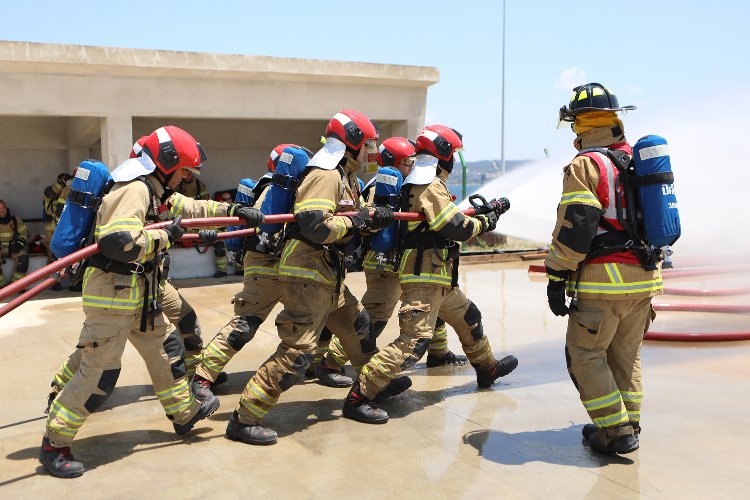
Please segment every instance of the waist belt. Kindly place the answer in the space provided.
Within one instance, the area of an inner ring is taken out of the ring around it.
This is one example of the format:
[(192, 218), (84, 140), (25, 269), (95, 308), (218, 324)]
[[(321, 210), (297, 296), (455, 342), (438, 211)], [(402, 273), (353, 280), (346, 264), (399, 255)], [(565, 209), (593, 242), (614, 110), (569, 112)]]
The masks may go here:
[(96, 254), (88, 260), (88, 265), (102, 270), (109, 273), (109, 272), (123, 275), (135, 274), (140, 275), (147, 273), (152, 272), (154, 268), (154, 262), (150, 261), (142, 264), (138, 263), (126, 263), (110, 259), (100, 254)]
[(430, 231), (415, 231), (407, 234), (404, 244), (402, 248), (409, 249), (417, 249), (414, 265), (414, 274), (417, 276), (421, 275), (421, 268), (424, 249), (448, 249), (448, 253), (446, 261), (452, 260), (453, 264), (451, 276), (451, 288), (458, 287), (458, 275), (460, 251), (459, 243), (441, 236), (437, 233)]

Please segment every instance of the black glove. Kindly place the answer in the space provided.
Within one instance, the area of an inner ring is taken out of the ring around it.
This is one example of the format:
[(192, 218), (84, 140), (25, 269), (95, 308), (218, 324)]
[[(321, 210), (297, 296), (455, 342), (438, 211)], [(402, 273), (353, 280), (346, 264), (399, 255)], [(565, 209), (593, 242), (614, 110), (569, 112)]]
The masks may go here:
[(476, 218), (479, 219), (482, 224), (482, 228), (481, 233), (484, 233), (492, 231), (496, 228), (497, 224), (497, 214), (494, 212), (490, 212), (490, 213), (477, 216)]
[(244, 206), (240, 204), (234, 204), (230, 206), (229, 216), (236, 216), (245, 220), (245, 225), (252, 227), (256, 227), (263, 223), (265, 218), (263, 213), (259, 210), (255, 208)]
[(390, 225), (394, 220), (394, 214), (390, 207), (386, 206), (381, 207), (374, 207), (374, 213), (372, 217), (372, 222), (368, 228), (375, 230), (384, 228)]
[(569, 309), (566, 303), (566, 294), (567, 280), (569, 275), (569, 271), (558, 271), (547, 267), (546, 269), (549, 280), (547, 287), (547, 293), (549, 308), (556, 316), (564, 316), (569, 313)]
[(213, 245), (217, 240), (217, 231), (213, 229), (204, 229), (199, 231), (199, 237), (202, 242), (209, 245)]
[(10, 243), (9, 247), (10, 253), (13, 254), (22, 251), (24, 248), (24, 244), (22, 241), (18, 240), (14, 240)]
[(73, 178), (70, 174), (66, 173), (60, 173), (57, 178), (57, 182), (62, 185), (65, 185), (67, 181)]
[(496, 215), (498, 217), (510, 209), (510, 203), (508, 199), (504, 197), (498, 199), (494, 199), (488, 202), (488, 204)]
[(352, 224), (353, 229), (360, 232), (364, 231), (372, 227), (373, 221), (369, 214), (369, 208), (363, 208), (355, 215), (350, 217)]
[(170, 244), (172, 244), (179, 239), (185, 234), (185, 230), (180, 225), (182, 217), (181, 215), (178, 215), (173, 222), (169, 225), (163, 228), (167, 233)]

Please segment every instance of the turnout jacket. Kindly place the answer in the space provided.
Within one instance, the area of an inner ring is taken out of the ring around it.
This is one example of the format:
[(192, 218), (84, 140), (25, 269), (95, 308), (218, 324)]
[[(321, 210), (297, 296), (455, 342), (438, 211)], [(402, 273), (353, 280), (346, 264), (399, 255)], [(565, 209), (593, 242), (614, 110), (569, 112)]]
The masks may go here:
[[(71, 186), (57, 182), (45, 189), (43, 202), (45, 219), (45, 223), (51, 223), (54, 225), (58, 224), (68, 194), (71, 188)], [(47, 236), (50, 240), (52, 236), (51, 234)]]
[[(258, 228), (259, 233), (245, 238), (245, 253), (243, 261), (244, 276), (255, 276), (278, 277), (279, 271), (278, 245), (280, 245), (279, 241), (284, 232), (283, 229), (276, 234), (270, 235), (267, 233), (260, 232), (260, 228)], [(264, 187), (254, 203), (255, 207), (260, 208), (268, 193), (270, 185)]]
[(4, 256), (10, 256), (10, 246), (13, 241), (17, 241), (19, 243), (25, 248), (28, 236), (28, 230), (23, 220), (13, 215), (8, 208), (8, 213), (5, 219), (0, 220), (0, 250)]
[[(573, 295), (575, 285), (581, 273), (578, 291), (580, 297), (608, 300), (628, 300), (654, 296), (662, 293), (663, 288), (660, 263), (653, 271), (644, 270), (632, 252), (622, 252), (594, 259), (579, 267), (591, 250), (594, 237), (607, 231), (602, 225), (603, 218), (612, 223), (612, 214), (616, 196), (622, 196), (615, 189), (615, 180), (620, 173), (606, 155), (594, 154), (577, 156), (563, 171), (563, 187), (561, 199), (557, 211), (557, 218), (549, 253), (545, 261), (546, 266), (559, 271), (572, 271), (568, 279), (568, 295)], [(610, 127), (592, 129), (579, 135), (574, 144), (578, 150), (598, 147), (631, 150), (623, 135), (613, 136)], [(548, 275), (552, 279), (558, 279)]]
[[(164, 195), (164, 189), (157, 179), (150, 175), (144, 181), (140, 178), (116, 183), (104, 197), (97, 213), (94, 237), (101, 247), (103, 256), (116, 262), (139, 264), (145, 267), (152, 265), (162, 266), (161, 259), (156, 259), (159, 254), (170, 247), (167, 232), (162, 229), (144, 229), (145, 225), (155, 222), (160, 218), (169, 219), (181, 214), (184, 218), (225, 216), (230, 205), (213, 201), (197, 201), (178, 193), (172, 193), (162, 206), (159, 201)], [(82, 297), (84, 308), (106, 309), (113, 314), (131, 314), (142, 307), (145, 293), (145, 273), (132, 272), (128, 275), (108, 272), (90, 265), (84, 273)]]
[[(454, 203), (445, 181), (449, 174), (440, 168), (439, 173), (428, 185), (408, 185), (408, 212), (416, 212), (425, 214), (427, 220), (423, 222), (408, 222), (406, 242), (400, 242), (400, 246), (406, 245), (400, 260), (398, 271), (401, 284), (430, 284), (451, 288), (454, 262), (458, 255), (458, 247), (455, 242), (469, 241), (482, 231), (482, 222), (477, 218), (465, 216)], [(417, 248), (408, 248), (408, 241), (422, 231), (428, 235), (432, 233), (444, 238), (450, 248), (442, 248), (427, 242), (424, 248), (420, 269), (416, 273)]]
[(342, 249), (350, 237), (351, 221), (350, 217), (334, 215), (338, 212), (350, 212), (360, 210), (359, 187), (356, 175), (358, 163), (346, 156), (346, 164), (329, 170), (317, 167), (311, 167), (298, 188), (294, 208), (294, 213), (297, 219), (295, 223), (287, 225), (290, 235), (284, 246), (279, 263), (279, 273), (281, 281), (308, 283), (312, 282), (330, 288), (336, 288), (344, 273), (342, 264), (343, 254), (334, 244)]
[(204, 183), (194, 176), (191, 182), (181, 181), (175, 189), (175, 192), (196, 200), (209, 200), (210, 195)]

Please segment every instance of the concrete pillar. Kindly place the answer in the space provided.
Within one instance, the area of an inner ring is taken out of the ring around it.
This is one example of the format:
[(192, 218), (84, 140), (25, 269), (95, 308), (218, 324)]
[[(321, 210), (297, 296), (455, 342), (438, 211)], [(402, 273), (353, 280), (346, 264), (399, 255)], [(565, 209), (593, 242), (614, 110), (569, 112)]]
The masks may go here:
[(68, 147), (68, 162), (69, 172), (72, 173), (72, 170), (76, 168), (82, 160), (90, 159), (90, 149), (86, 147)]
[(102, 161), (112, 170), (128, 158), (133, 144), (132, 127), (132, 120), (131, 116), (123, 115), (115, 115), (102, 118), (100, 122), (101, 136)]

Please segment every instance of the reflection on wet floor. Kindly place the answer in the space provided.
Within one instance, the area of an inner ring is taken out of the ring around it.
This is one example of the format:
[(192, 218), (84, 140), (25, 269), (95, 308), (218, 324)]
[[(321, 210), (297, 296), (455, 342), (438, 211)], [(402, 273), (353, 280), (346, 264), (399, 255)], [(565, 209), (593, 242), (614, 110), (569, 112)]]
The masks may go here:
[[(308, 381), (287, 391), (265, 422), (279, 432), (280, 442), (273, 447), (252, 447), (224, 439), (224, 428), (247, 380), (278, 344), (271, 314), (254, 339), (228, 366), (229, 382), (216, 391), (223, 407), (187, 437), (176, 437), (153, 394), (145, 367), (132, 347), (126, 347), (121, 378), (110, 400), (86, 422), (72, 450), (90, 469), (82, 479), (67, 481), (51, 478), (37, 468), (36, 457), (44, 426), (43, 410), (51, 376), (76, 342), (83, 316), (79, 299), (46, 293), (3, 318), (0, 340), (6, 377), (0, 395), (6, 404), (0, 418), (0, 492), (7, 498), (54, 494), (132, 496), (160, 487), (166, 496), (355, 497), (625, 498), (636, 497), (722, 498), (750, 496), (742, 457), (750, 445), (745, 429), (750, 383), (750, 342), (688, 343), (647, 342), (643, 349), (644, 393), (642, 449), (621, 458), (593, 454), (581, 438), (581, 427), (589, 420), (567, 375), (563, 354), (565, 319), (555, 317), (546, 309), (545, 280), (527, 273), (528, 262), (462, 266), (461, 286), (483, 312), (485, 328), (496, 354), (513, 353), (520, 358), (519, 368), (489, 390), (477, 391), (472, 367), (427, 369), (422, 361), (409, 372), (415, 383), (410, 391), (382, 405), (392, 417), (387, 425), (369, 426), (340, 418), (345, 390), (324, 387)], [(207, 341), (232, 315), (231, 297), (240, 287), (239, 281), (210, 286), (209, 280), (189, 280), (176, 283), (197, 311)], [(652, 328), (661, 331), (737, 331), (750, 329), (750, 314), (660, 313)], [(739, 288), (747, 285), (746, 275), (687, 278), (668, 280), (669, 286), (694, 289)], [(662, 296), (656, 301), (663, 303), (748, 304), (748, 295), (716, 297)], [(347, 277), (354, 294), (363, 295), (364, 277), (358, 272)], [(384, 344), (397, 336), (397, 323), (392, 319), (379, 341)], [(448, 340), (452, 351), (461, 350), (454, 334)]]

